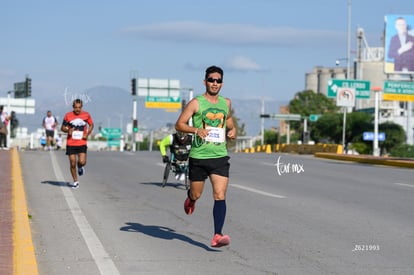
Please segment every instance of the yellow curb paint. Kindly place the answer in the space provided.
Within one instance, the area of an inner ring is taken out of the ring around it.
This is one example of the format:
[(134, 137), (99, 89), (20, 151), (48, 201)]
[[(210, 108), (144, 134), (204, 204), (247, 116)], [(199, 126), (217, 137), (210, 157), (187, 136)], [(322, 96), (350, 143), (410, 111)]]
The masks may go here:
[(315, 157), (324, 158), (343, 161), (351, 161), (361, 163), (365, 163), (377, 165), (394, 166), (399, 167), (410, 168), (414, 168), (414, 161), (406, 160), (400, 160), (384, 158), (377, 158), (367, 155), (349, 155), (343, 154), (325, 153), (319, 152), (314, 154)]
[(29, 222), (25, 191), (24, 189), (19, 156), (17, 149), (15, 147), (12, 151), (12, 196), (13, 222), (13, 274), (24, 275), (38, 275), (38, 270), (32, 238)]
[(271, 145), (269, 144), (267, 145), (266, 146), (266, 153), (268, 154), (272, 153), (271, 149)]

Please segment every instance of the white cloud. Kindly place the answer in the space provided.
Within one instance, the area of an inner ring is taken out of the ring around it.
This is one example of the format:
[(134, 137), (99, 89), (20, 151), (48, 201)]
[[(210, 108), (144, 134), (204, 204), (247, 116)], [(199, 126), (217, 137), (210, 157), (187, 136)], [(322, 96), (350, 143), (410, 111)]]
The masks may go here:
[(193, 21), (178, 21), (176, 22), (168, 22), (131, 27), (125, 28), (122, 32), (142, 39), (172, 41), (179, 42), (217, 43), (231, 45), (259, 46), (268, 47), (311, 47), (317, 45), (330, 45), (343, 38), (344, 33), (326, 30), (311, 30), (302, 28), (282, 27), (266, 27), (244, 24), (211, 24), (203, 22)]
[(262, 71), (263, 69), (257, 63), (250, 59), (246, 57), (240, 56), (235, 56), (229, 60), (225, 63), (225, 67), (230, 70), (247, 71)]

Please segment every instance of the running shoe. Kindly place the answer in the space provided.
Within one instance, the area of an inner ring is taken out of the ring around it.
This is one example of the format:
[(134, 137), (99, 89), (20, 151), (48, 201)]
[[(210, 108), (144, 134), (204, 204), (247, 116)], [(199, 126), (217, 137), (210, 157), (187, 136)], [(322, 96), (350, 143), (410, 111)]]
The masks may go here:
[(80, 176), (84, 175), (85, 170), (83, 166), (81, 167), (79, 167), (78, 170), (78, 175)]
[(191, 215), (194, 211), (195, 207), (195, 201), (189, 200), (191, 199), (187, 197), (184, 203), (184, 208), (185, 212), (187, 215)]
[(230, 244), (230, 239), (228, 235), (225, 235), (215, 234), (211, 242), (211, 246), (214, 247), (218, 247), (225, 246)]
[(186, 177), (185, 173), (182, 173), (179, 178), (180, 181), (185, 181), (185, 177)]
[(77, 181), (72, 184), (68, 183), (68, 185), (72, 188), (77, 189), (75, 188), (79, 188), (79, 182)]

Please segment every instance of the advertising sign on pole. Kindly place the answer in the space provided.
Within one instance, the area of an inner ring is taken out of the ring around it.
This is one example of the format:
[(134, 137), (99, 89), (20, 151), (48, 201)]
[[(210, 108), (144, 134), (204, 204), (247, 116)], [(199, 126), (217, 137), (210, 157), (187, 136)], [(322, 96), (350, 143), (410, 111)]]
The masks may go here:
[[(414, 36), (413, 30), (411, 28), (414, 24), (414, 15), (409, 15), (394, 14), (385, 16), (385, 36), (384, 69), (385, 74), (414, 74), (414, 64), (413, 60), (414, 52), (414, 47), (412, 47), (413, 40), (410, 37)], [(403, 43), (401, 37), (407, 37)]]

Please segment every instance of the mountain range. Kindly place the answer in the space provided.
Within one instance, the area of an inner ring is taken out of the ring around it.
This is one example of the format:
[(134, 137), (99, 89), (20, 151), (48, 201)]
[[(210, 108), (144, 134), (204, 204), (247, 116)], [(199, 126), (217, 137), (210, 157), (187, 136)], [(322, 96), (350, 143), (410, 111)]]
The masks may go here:
[[(78, 98), (82, 99), (84, 103), (83, 109), (91, 114), (94, 120), (95, 127), (114, 128), (121, 128), (125, 131), (127, 124), (132, 123), (133, 101), (136, 100), (138, 124), (140, 130), (156, 130), (169, 124), (174, 124), (179, 115), (180, 110), (174, 111), (155, 108), (145, 108), (145, 97), (135, 97), (131, 96), (130, 92), (122, 88), (106, 86), (96, 86), (82, 93), (71, 93), (66, 90), (63, 94), (47, 95), (31, 95), (35, 100), (35, 114), (16, 114), (19, 121), (19, 126), (28, 128), (28, 132), (33, 132), (42, 126), (42, 119), (50, 109), (61, 123), (65, 113), (72, 110), (72, 103), (73, 99)], [(253, 136), (260, 134), (261, 124), (260, 115), (262, 111), (262, 104), (266, 113), (279, 113), (280, 106), (287, 105), (289, 102), (279, 102), (273, 99), (263, 101), (260, 99), (245, 99), (231, 98), (235, 117), (238, 117), (240, 125), (244, 124), (246, 135)], [(264, 125), (265, 129), (279, 126), (278, 120), (265, 120)]]

